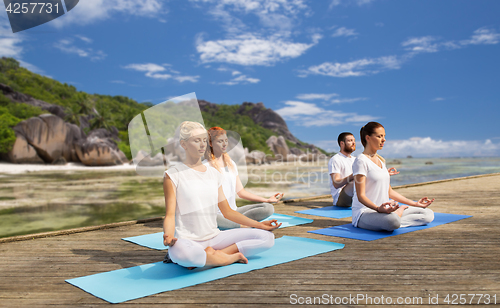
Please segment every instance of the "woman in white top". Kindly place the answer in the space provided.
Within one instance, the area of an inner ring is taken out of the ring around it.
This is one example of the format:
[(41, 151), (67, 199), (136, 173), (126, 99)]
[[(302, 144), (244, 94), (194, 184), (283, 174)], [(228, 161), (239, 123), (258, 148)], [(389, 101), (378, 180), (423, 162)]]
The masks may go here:
[[(180, 145), (185, 149), (186, 155), (184, 162), (173, 167), (166, 171), (163, 184), (166, 204), (166, 214), (163, 225), (164, 235), (164, 245), (169, 247), (168, 254), (173, 262), (185, 267), (222, 266), (237, 262), (248, 263), (247, 257), (269, 249), (274, 245), (274, 236), (270, 231), (280, 227), (276, 220), (257, 222), (231, 209), (227, 202), (222, 189), (222, 174), (212, 167), (203, 165), (201, 160), (207, 147), (207, 132), (201, 123), (185, 121), (180, 125)], [(244, 228), (220, 231), (216, 224), (217, 206), (225, 217), (237, 223), (252, 227), (257, 229)]]
[[(392, 231), (398, 228), (403, 227), (424, 225), (430, 222), (434, 219), (434, 215), (433, 211), (426, 208), (435, 200), (425, 197), (416, 202), (409, 199), (394, 191), (390, 185), (390, 177), (385, 164), (385, 160), (377, 154), (377, 151), (382, 149), (385, 142), (385, 130), (383, 126), (376, 122), (370, 122), (362, 127), (360, 133), (361, 137), (361, 141), (364, 147), (363, 153), (357, 157), (353, 165), (353, 174), (355, 178), (355, 190), (352, 208), (353, 213), (352, 224), (356, 227), (377, 231), (383, 230), (388, 231)], [(398, 202), (406, 204), (411, 206), (399, 205)]]
[[(223, 174), (224, 180), (222, 187), (225, 195), (228, 200), (229, 206), (234, 210), (254, 220), (260, 221), (269, 217), (275, 212), (272, 203), (278, 202), (283, 197), (283, 193), (277, 193), (267, 199), (260, 197), (249, 192), (244, 189), (238, 173), (237, 167), (235, 163), (226, 152), (229, 144), (226, 130), (219, 127), (213, 127), (208, 130), (209, 144), (209, 151), (206, 152), (207, 164), (215, 168)], [(217, 217), (217, 223), (219, 228), (226, 229), (238, 228), (243, 226), (224, 217), (219, 210)], [(236, 206), (236, 195), (243, 199), (261, 203), (247, 205), (239, 207)]]

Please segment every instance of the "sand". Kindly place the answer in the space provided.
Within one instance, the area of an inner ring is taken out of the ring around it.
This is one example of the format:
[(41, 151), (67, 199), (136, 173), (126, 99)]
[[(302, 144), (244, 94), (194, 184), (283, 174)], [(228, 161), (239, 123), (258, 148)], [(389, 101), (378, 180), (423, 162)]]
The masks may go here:
[(79, 170), (83, 171), (102, 170), (133, 170), (135, 169), (134, 165), (127, 164), (112, 166), (87, 166), (80, 163), (68, 163), (65, 165), (52, 165), (48, 164), (44, 165), (40, 164), (15, 164), (4, 162), (0, 162), (0, 173), (16, 174), (28, 172), (53, 171), (58, 171)]

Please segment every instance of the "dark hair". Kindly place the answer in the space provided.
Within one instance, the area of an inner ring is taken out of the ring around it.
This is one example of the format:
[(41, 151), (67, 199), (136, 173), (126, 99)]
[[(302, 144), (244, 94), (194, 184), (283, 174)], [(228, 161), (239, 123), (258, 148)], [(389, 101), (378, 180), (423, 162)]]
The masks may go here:
[(366, 136), (368, 136), (372, 135), (377, 128), (382, 127), (383, 129), (383, 127), (380, 123), (376, 122), (370, 122), (361, 128), (360, 132), (361, 142), (364, 147), (366, 147)]
[(345, 132), (341, 133), (338, 137), (338, 143), (340, 147), (340, 142), (345, 142), (346, 137), (351, 135), (354, 136), (352, 133), (348, 132)]

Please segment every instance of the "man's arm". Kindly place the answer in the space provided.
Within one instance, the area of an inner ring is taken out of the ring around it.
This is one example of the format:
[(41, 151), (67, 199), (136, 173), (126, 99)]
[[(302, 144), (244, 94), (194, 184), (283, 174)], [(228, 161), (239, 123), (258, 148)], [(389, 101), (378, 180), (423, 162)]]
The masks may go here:
[(331, 173), (330, 175), (332, 179), (333, 185), (336, 189), (342, 188), (343, 187), (354, 180), (354, 178), (353, 174), (350, 175), (344, 178), (343, 179), (339, 173)]

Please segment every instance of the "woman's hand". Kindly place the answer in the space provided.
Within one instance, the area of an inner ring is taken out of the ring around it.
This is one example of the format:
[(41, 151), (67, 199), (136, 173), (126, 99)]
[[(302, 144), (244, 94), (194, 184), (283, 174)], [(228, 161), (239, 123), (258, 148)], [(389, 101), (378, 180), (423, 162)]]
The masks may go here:
[(262, 227), (260, 228), (264, 230), (270, 231), (274, 230), (278, 228), (283, 224), (281, 223), (277, 223), (279, 222), (275, 219), (271, 220), (269, 220), (261, 222)]
[(381, 206), (378, 207), (376, 211), (380, 213), (387, 213), (387, 214), (391, 213), (395, 211), (399, 208), (399, 204), (397, 202), (393, 201), (383, 203)]
[(169, 235), (164, 233), (163, 236), (163, 240), (164, 246), (170, 246), (170, 247), (174, 246), (174, 245), (177, 240), (173, 235)]
[(427, 197), (423, 197), (425, 198), (422, 198), (417, 202), (415, 206), (425, 208), (429, 206), (435, 199), (433, 198), (432, 200)]
[(275, 194), (266, 200), (266, 202), (271, 203), (275, 203), (279, 201), (280, 201), (281, 197), (282, 199), (284, 195), (283, 193), (277, 193)]
[(398, 172), (397, 169), (393, 167), (392, 167), (388, 169), (388, 172), (390, 176), (394, 176), (393, 175), (399, 174), (399, 170)]

